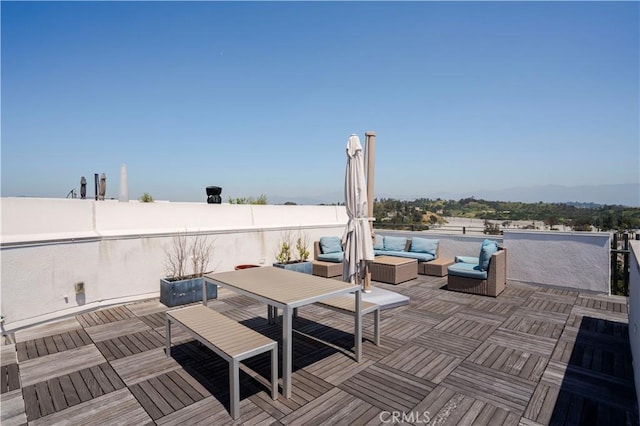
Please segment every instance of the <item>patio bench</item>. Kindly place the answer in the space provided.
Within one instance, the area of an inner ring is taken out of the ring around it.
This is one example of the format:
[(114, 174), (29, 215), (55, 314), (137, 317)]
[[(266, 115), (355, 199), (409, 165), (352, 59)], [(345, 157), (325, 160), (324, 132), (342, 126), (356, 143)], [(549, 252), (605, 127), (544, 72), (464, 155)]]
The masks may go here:
[[(316, 305), (348, 315), (355, 316), (355, 298), (348, 296), (339, 296), (326, 299), (315, 303)], [(365, 301), (361, 301), (361, 316), (373, 312), (374, 314), (374, 342), (378, 347), (380, 343), (380, 306), (375, 303)]]
[(278, 379), (277, 342), (233, 320), (202, 305), (196, 305), (167, 311), (166, 316), (166, 355), (171, 356), (171, 323), (174, 322), (179, 325), (195, 338), (229, 363), (230, 401), (230, 414), (236, 420), (239, 416), (239, 362), (251, 357), (271, 350), (271, 391), (273, 400), (277, 400)]

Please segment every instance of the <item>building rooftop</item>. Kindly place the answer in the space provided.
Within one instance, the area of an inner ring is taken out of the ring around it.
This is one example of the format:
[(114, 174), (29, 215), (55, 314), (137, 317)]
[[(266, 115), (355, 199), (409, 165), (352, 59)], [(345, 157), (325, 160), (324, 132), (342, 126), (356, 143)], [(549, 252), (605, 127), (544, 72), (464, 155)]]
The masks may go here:
[[(235, 423), (229, 415), (228, 363), (175, 327), (171, 359), (164, 355), (164, 307), (157, 299), (86, 312), (57, 321), (19, 330), (4, 337), (1, 355), (2, 375), (2, 424), (142, 424), (394, 424), (638, 424), (638, 415), (628, 331), (627, 299), (509, 282), (506, 290), (496, 298), (447, 291), (446, 279), (420, 275), (417, 279), (395, 286), (375, 282), (376, 286), (410, 296), (411, 304), (383, 311), (381, 346), (373, 345), (373, 319), (365, 315), (363, 361), (357, 364), (353, 358), (353, 319), (317, 306), (303, 307), (294, 322), (293, 398), (271, 400), (269, 392), (270, 363), (268, 354), (249, 359), (241, 372), (241, 416)], [(267, 324), (267, 307), (221, 288), (218, 299), (209, 303), (209, 307), (275, 340), (281, 341), (281, 326)]]

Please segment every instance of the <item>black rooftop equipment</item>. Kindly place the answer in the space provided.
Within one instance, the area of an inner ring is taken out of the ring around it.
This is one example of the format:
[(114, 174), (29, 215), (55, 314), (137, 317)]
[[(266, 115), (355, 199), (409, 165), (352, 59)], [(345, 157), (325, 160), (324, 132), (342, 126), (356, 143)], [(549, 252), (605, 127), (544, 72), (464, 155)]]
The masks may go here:
[(213, 186), (208, 186), (207, 188), (206, 186), (207, 199), (207, 203), (212, 204), (221, 204), (221, 196), (220, 196), (222, 189), (221, 187)]

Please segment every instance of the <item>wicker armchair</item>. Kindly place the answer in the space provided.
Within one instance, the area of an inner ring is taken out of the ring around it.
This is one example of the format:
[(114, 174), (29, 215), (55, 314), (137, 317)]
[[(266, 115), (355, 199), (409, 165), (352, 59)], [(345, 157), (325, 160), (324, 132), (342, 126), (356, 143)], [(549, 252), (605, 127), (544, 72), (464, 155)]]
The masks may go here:
[(449, 269), (447, 289), (467, 293), (497, 297), (506, 287), (506, 272), (507, 250), (502, 248), (495, 253), (491, 255), (486, 279), (479, 279), (462, 276), (452, 275), (452, 271)]

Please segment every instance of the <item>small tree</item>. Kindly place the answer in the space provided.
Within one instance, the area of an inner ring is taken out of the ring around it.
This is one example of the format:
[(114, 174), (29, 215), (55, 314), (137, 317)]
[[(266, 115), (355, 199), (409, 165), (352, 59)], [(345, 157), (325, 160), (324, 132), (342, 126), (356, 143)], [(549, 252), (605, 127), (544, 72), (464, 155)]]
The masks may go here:
[(289, 232), (285, 232), (282, 236), (280, 241), (279, 248), (275, 255), (277, 262), (283, 264), (287, 264), (291, 262), (292, 254), (291, 250), (293, 245), (292, 240), (291, 234)]
[[(214, 253), (213, 242), (209, 240), (206, 236), (196, 235), (192, 238), (191, 244), (188, 244), (187, 232), (184, 232), (174, 236), (171, 244), (165, 251), (166, 256), (165, 261), (165, 266), (167, 273), (167, 277), (177, 280), (195, 277), (202, 277), (207, 270), (210, 260)], [(187, 266), (190, 262), (192, 270), (191, 274), (187, 274)]]
[(306, 262), (310, 254), (309, 250), (307, 249), (308, 243), (308, 239), (305, 233), (299, 233), (296, 242), (296, 248), (297, 260), (300, 262)]

